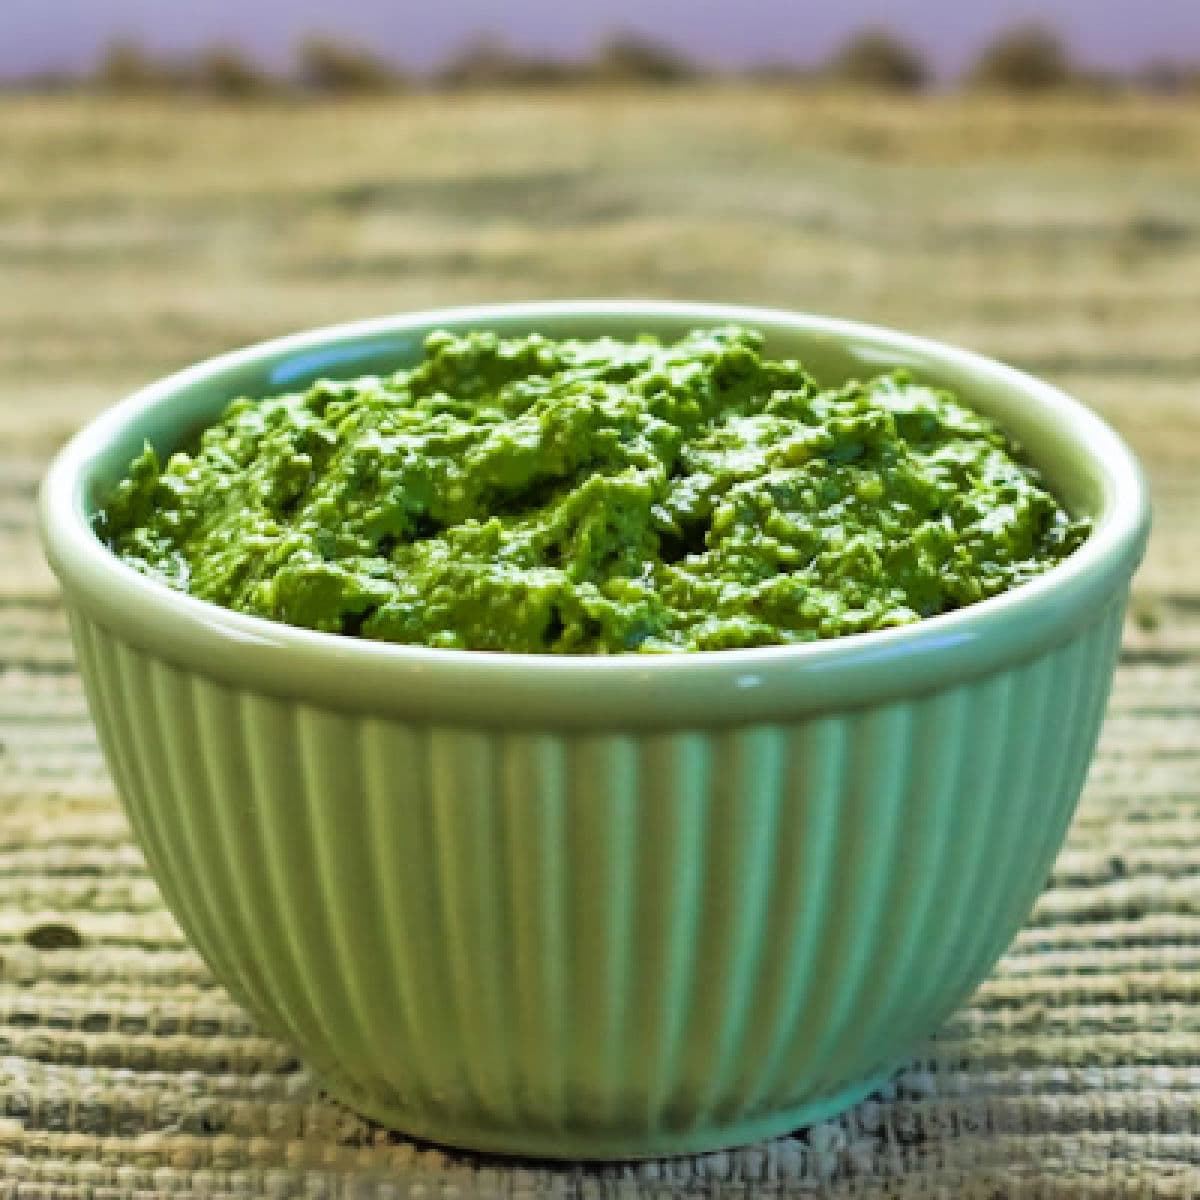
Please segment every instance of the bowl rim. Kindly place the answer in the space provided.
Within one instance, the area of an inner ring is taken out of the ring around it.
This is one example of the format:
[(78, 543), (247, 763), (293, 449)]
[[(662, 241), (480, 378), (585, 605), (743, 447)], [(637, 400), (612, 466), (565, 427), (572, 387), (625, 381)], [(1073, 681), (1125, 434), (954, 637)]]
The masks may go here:
[[(210, 358), (143, 387), (97, 416), (63, 446), (46, 473), (38, 499), (43, 547), (72, 610), (168, 662), (239, 688), (310, 701), (328, 707), (430, 720), (584, 727), (725, 725), (835, 710), (952, 686), (1055, 647), (1124, 598), (1129, 578), (1143, 554), (1151, 517), (1146, 479), (1132, 452), (1101, 418), (1057, 387), (1014, 368), (966, 349), (880, 326), (815, 314), (749, 306), (644, 300), (575, 300), (458, 307), (407, 312), (302, 331)], [(745, 324), (756, 327), (867, 344), (898, 362), (922, 360), (960, 370), (1020, 396), (1053, 420), (1057, 434), (1086, 449), (1104, 497), (1090, 536), (1072, 555), (1033, 581), (970, 606), (905, 626), (801, 644), (673, 654), (553, 655), (406, 646), (314, 631), (244, 614), (175, 591), (124, 564), (96, 536), (84, 504), (92, 475), (107, 446), (181, 391), (242, 367), (384, 335), (490, 324), (534, 330), (541, 321), (607, 319)]]

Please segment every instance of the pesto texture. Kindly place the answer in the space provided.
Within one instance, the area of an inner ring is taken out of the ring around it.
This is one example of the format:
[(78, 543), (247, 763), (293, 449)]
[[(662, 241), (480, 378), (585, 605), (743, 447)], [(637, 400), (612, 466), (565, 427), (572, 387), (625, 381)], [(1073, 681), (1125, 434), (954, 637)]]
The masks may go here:
[(97, 515), (97, 532), (126, 563), (174, 588), (232, 609), (318, 630), (435, 647), (546, 653), (596, 653), (693, 651), (812, 641), (904, 624), (971, 604), (1021, 584), (1063, 559), (1088, 534), (1087, 524), (1070, 518), (996, 426), (948, 395), (896, 374), (824, 388), (796, 361), (764, 358), (758, 335), (742, 327), (696, 331), (676, 343), (433, 333), (419, 364), (389, 376), (319, 382), (301, 393), (235, 401), (194, 447), (162, 462), (147, 447)]

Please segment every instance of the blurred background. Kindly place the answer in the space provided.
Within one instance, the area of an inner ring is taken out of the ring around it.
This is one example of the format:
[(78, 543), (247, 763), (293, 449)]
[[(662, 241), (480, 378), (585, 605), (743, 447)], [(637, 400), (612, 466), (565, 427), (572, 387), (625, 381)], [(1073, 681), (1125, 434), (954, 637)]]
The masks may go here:
[[(185, 7), (151, 0), (5, 0), (0, 15), (0, 463), (1, 511), (28, 513), (27, 500), (48, 456), (69, 432), (128, 389), (199, 357), (296, 328), (418, 306), (537, 297), (604, 295), (695, 298), (790, 306), (884, 322), (960, 342), (1052, 377), (1103, 411), (1150, 464), (1159, 509), (1156, 543), (1138, 585), (1142, 636), (1153, 638), (1190, 556), (1190, 513), (1200, 497), (1200, 12), (1194, 0), (1072, 0), (964, 5), (948, 0), (845, 0), (836, 6), (765, 0), (702, 6), (690, 0), (518, 0), (501, 7), (474, 0), (447, 0), (418, 10), (382, 0), (215, 0)], [(1, 583), (26, 598), (54, 595), (24, 515), (0, 526)]]

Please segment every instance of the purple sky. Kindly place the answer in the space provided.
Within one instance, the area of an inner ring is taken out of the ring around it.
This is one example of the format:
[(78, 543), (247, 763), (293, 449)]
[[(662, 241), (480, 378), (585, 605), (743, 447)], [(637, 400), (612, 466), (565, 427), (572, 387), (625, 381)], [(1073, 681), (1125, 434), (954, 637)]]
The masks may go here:
[(607, 32), (620, 27), (668, 40), (694, 56), (729, 67), (767, 60), (805, 63), (820, 60), (851, 31), (867, 23), (883, 23), (917, 44), (947, 73), (960, 69), (984, 40), (1005, 24), (1036, 18), (1057, 26), (1081, 61), (1093, 66), (1128, 67), (1156, 57), (1200, 61), (1200, 0), (907, 0), (566, 0), (342, 0), (135, 0), (0, 0), (0, 77), (87, 65), (113, 37), (132, 36), (160, 52), (183, 52), (213, 40), (238, 41), (271, 65), (282, 66), (292, 43), (305, 32), (324, 31), (374, 44), (381, 53), (412, 68), (426, 68), (445, 58), (470, 35), (483, 31), (498, 32), (522, 50), (581, 55)]

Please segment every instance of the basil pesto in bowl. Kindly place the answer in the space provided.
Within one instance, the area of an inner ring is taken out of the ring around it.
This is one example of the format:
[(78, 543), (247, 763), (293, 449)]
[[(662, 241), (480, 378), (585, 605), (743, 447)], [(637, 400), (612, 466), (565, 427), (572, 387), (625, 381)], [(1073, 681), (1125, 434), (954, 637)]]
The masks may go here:
[(800, 642), (902, 625), (982, 600), (1036, 576), (1064, 558), (1086, 536), (1087, 520), (1070, 519), (998, 428), (951, 396), (895, 372), (824, 387), (797, 360), (765, 358), (757, 331), (729, 325), (693, 331), (664, 346), (652, 337), (554, 340), (538, 333), (504, 339), (489, 331), (432, 332), (418, 364), (379, 377), (318, 381), (302, 392), (236, 400), (191, 449), (179, 449), (163, 467), (154, 448), (146, 447), (99, 510), (97, 532), (125, 562), (177, 589), (245, 613), (319, 630), (440, 648), (570, 654), (727, 649)]
[[(293, 1045), (332, 1094), (394, 1128), (454, 1145), (521, 1154), (618, 1158), (698, 1151), (769, 1136), (829, 1116), (878, 1087), (982, 980), (1027, 915), (1064, 837), (1093, 751), (1115, 663), (1130, 577), (1144, 551), (1149, 519), (1146, 486), (1133, 457), (1105, 423), (1056, 388), (984, 357), (897, 332), (806, 314), (707, 305), (579, 301), (410, 314), (292, 336), (200, 364), (145, 389), (99, 417), (60, 453), (42, 486), (42, 538), (62, 588), (90, 706), (115, 783), (167, 903), (216, 976), (265, 1029)], [(563, 408), (531, 393), (554, 378), (580, 401)]]

